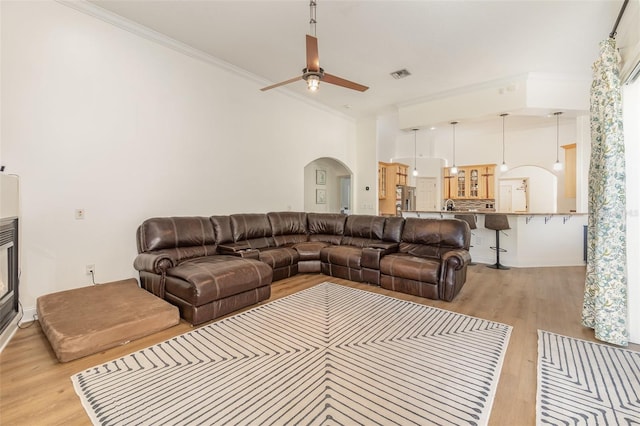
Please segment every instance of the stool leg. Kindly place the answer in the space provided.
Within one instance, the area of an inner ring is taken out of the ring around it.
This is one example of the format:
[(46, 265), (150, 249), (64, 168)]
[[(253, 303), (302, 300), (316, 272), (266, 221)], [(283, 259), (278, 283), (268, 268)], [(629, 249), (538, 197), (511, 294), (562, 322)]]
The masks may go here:
[(501, 231), (496, 230), (496, 263), (492, 265), (486, 265), (490, 268), (504, 270), (506, 270), (511, 269), (501, 264), (500, 263), (500, 252), (503, 251), (507, 251), (505, 250), (500, 248), (499, 237), (499, 232)]

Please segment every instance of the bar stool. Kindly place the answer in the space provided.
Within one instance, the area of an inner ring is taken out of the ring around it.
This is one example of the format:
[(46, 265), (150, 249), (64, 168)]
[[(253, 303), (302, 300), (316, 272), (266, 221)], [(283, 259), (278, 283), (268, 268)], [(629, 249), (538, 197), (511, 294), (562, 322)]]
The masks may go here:
[[(462, 220), (468, 223), (471, 230), (477, 229), (476, 217), (475, 214), (458, 214), (454, 215), (455, 220), (456, 219)], [(470, 261), (469, 265), (476, 265), (476, 263)], [(472, 231), (471, 235), (475, 235)], [(470, 245), (470, 248), (474, 246)]]
[(496, 247), (490, 247), (491, 249), (496, 250), (496, 263), (492, 265), (486, 265), (489, 267), (495, 269), (508, 270), (510, 268), (500, 264), (500, 253), (507, 250), (500, 248), (500, 243), (499, 236), (500, 232), (512, 228), (510, 228), (507, 215), (503, 214), (486, 214), (485, 217), (485, 225), (484, 225), (486, 229), (491, 229), (496, 231)]

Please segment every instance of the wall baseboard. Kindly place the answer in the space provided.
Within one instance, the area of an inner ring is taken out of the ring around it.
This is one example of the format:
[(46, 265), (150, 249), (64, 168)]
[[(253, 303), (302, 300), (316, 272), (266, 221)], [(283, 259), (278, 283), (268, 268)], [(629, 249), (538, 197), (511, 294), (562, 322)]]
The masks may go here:
[(15, 333), (18, 329), (19, 315), (16, 315), (13, 320), (9, 323), (5, 329), (0, 335), (0, 352), (2, 352), (6, 346), (10, 341)]

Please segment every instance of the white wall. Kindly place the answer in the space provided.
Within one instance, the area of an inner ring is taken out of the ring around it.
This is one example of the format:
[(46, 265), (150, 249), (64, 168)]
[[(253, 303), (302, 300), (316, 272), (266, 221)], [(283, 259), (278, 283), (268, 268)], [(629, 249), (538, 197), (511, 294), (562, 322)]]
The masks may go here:
[(353, 175), (351, 184), (352, 190), (352, 194), (356, 194), (356, 198), (351, 200), (352, 212), (357, 213), (374, 215), (378, 213), (378, 195), (377, 186), (378, 178), (377, 167), (376, 134), (377, 126), (375, 117), (358, 120), (357, 127), (357, 145), (356, 168), (359, 172)]
[[(35, 306), (35, 298), (43, 294), (90, 284), (84, 265), (95, 264), (98, 283), (137, 276), (131, 264), (136, 255), (135, 232), (138, 225), (147, 217), (170, 215), (203, 215), (304, 209), (304, 166), (318, 157), (333, 157), (357, 174), (359, 149), (356, 122), (275, 90), (264, 94), (258, 90), (264, 84), (160, 45), (53, 1), (1, 2), (2, 46), (2, 104), (1, 163), (7, 165), (7, 172), (21, 175), (22, 223), (22, 265), (21, 300), (27, 312)], [(86, 210), (86, 219), (77, 221), (73, 214), (78, 207)], [(374, 160), (368, 173), (375, 174)]]

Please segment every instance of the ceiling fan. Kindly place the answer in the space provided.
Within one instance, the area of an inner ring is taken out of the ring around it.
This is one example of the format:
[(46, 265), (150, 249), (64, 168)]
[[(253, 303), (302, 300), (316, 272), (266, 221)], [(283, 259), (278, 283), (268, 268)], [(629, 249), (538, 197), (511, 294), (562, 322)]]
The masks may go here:
[[(318, 45), (318, 41), (316, 37), (308, 34), (306, 36), (306, 67), (302, 71), (302, 75), (273, 85), (262, 88), (261, 91), (265, 91), (291, 83), (300, 80), (306, 80), (309, 91), (317, 91), (321, 81), (361, 92), (367, 91), (368, 87), (325, 72), (319, 65)], [(316, 22), (315, 15), (316, 0), (310, 0), (310, 11), (311, 19), (310, 21), (312, 32), (315, 36), (315, 26)]]

